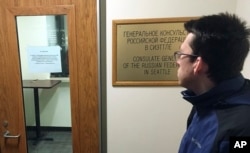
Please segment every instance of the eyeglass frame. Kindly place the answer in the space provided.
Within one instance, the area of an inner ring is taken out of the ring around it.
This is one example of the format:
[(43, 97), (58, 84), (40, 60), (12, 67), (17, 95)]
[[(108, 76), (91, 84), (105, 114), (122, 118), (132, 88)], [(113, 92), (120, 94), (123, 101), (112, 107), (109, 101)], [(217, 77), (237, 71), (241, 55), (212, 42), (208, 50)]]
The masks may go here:
[(182, 53), (181, 51), (175, 51), (174, 54), (175, 61), (176, 60), (180, 59), (181, 55), (186, 55), (187, 56), (196, 58), (200, 56), (192, 54), (190, 54)]

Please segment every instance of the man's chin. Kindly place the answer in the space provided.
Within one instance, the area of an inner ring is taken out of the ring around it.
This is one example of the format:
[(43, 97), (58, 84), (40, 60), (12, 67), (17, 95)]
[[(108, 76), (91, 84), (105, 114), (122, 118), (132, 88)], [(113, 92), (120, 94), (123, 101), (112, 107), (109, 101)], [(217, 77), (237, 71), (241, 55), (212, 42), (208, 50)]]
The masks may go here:
[(178, 85), (182, 86), (182, 82), (179, 80), (177, 81)]

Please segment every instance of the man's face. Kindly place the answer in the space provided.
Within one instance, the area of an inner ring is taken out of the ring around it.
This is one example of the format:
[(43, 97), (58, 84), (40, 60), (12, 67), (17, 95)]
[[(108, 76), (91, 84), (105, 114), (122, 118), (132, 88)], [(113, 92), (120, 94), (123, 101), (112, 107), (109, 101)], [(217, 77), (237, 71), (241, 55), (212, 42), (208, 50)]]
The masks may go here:
[[(195, 82), (194, 67), (194, 62), (191, 61), (190, 56), (186, 55), (180, 55), (180, 56), (177, 60), (178, 69), (177, 74), (178, 80), (180, 85), (188, 89), (192, 90), (192, 88)], [(182, 44), (180, 48), (180, 52), (186, 54), (193, 54), (193, 52), (190, 46), (190, 44), (192, 41), (194, 37), (195, 36), (191, 33), (189, 33)]]

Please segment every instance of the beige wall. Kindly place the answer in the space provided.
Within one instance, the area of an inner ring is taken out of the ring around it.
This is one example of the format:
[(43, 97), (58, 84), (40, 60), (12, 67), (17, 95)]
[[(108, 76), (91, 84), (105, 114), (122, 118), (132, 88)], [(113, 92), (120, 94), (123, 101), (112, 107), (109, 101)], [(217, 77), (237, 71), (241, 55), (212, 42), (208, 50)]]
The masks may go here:
[[(247, 21), (248, 25), (249, 28), (250, 26), (250, 11), (249, 7), (250, 5), (250, 1), (248, 0), (238, 0), (237, 2), (236, 13)], [(249, 79), (250, 77), (250, 54), (249, 54), (246, 60), (243, 71), (244, 76), (248, 77)]]

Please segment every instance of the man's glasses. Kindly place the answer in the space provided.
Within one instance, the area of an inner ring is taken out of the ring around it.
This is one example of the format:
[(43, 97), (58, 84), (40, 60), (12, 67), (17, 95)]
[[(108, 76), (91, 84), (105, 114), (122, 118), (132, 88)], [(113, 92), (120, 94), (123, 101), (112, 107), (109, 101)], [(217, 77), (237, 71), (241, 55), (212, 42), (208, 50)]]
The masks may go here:
[(176, 60), (180, 59), (181, 55), (183, 55), (191, 57), (198, 57), (198, 55), (188, 54), (183, 53), (179, 51), (178, 51), (174, 52), (175, 61)]

